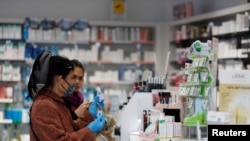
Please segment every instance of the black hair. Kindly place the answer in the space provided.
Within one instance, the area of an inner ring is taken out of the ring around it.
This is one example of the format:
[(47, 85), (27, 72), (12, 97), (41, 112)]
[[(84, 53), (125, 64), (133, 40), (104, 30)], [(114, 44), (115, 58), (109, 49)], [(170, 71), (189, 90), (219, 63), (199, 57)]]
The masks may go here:
[(73, 63), (74, 67), (74, 68), (79, 67), (84, 71), (85, 71), (85, 70), (81, 62), (76, 59), (72, 59), (71, 62)]
[(46, 87), (51, 86), (53, 84), (53, 80), (54, 76), (60, 75), (64, 78), (68, 75), (70, 71), (74, 70), (74, 66), (72, 62), (67, 58), (62, 56), (60, 56), (56, 55), (58, 56), (53, 56), (50, 58), (49, 67), (48, 75), (47, 80), (45, 86)]
[(28, 89), (29, 95), (32, 99), (36, 98), (38, 93), (42, 88), (52, 86), (53, 84), (53, 80), (55, 76), (60, 75), (64, 78), (70, 73), (70, 71), (74, 70), (74, 66), (72, 62), (67, 58), (62, 56), (56, 55), (58, 56), (52, 56), (52, 53), (49, 51), (45, 51), (40, 54), (39, 54), (35, 60), (33, 65), (32, 70), (28, 84)]

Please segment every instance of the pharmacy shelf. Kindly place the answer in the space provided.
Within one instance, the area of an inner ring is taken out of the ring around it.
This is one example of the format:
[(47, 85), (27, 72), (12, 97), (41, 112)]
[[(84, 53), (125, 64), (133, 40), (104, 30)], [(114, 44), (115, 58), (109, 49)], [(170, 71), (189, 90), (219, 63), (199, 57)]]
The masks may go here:
[(112, 82), (110, 81), (102, 81), (104, 82), (100, 81), (96, 81), (94, 82), (90, 82), (90, 84), (97, 85), (115, 85), (113, 84), (120, 85), (133, 85), (133, 82), (125, 81)]
[[(236, 19), (236, 14), (242, 14), (245, 12), (250, 12), (250, 3), (245, 3), (247, 4), (244, 4), (219, 10), (216, 11), (203, 14), (196, 15), (192, 17), (187, 18), (169, 22), (166, 24), (168, 27), (169, 32), (167, 36), (169, 37), (168, 46), (170, 46), (170, 51), (175, 53), (171, 56), (176, 56), (175, 52), (176, 48), (181, 48), (190, 46), (194, 41), (199, 40), (203, 42), (206, 42), (207, 40), (211, 40), (214, 36), (220, 40), (225, 40), (236, 39), (237, 49), (238, 49), (242, 48), (241, 43), (241, 38), (244, 37), (249, 37), (249, 29), (244, 31), (240, 31), (231, 33), (220, 34), (216, 35), (210, 35), (207, 37), (200, 37), (189, 39), (185, 39), (176, 42), (172, 34), (177, 27), (179, 29), (181, 25), (188, 25), (192, 24), (197, 26), (200, 24), (204, 25), (204, 24), (208, 25), (209, 22), (214, 21), (220, 23), (224, 22), (225, 21), (232, 20), (232, 18)], [(171, 57), (171, 64), (176, 61), (176, 57)], [(220, 60), (233, 59), (232, 58), (228, 57), (230, 58), (217, 58)], [(176, 65), (172, 65), (172, 69), (180, 68)], [(243, 59), (245, 58), (240, 56), (239, 58), (234, 58), (237, 59)]]
[(91, 41), (91, 43), (92, 43), (99, 44), (97, 43), (102, 44), (145, 44), (152, 45), (155, 43), (152, 41), (109, 41), (95, 40), (96, 41)]
[[(119, 40), (107, 41), (102, 39), (96, 38), (98, 40), (91, 40), (91, 31), (88, 37), (90, 37), (88, 41), (85, 42), (86, 38), (80, 39), (85, 41), (67, 41), (59, 40), (62, 38), (52, 38), (56, 40), (47, 40), (31, 38), (23, 41), (27, 44), (45, 45), (55, 45), (59, 50), (62, 49), (80, 48), (86, 48), (91, 50), (92, 45), (95, 45), (99, 47), (97, 59), (101, 59), (101, 53), (105, 48), (105, 46), (109, 46), (111, 51), (118, 49), (124, 50), (124, 57), (128, 57), (130, 53), (137, 51), (141, 53), (140, 61), (127, 62), (118, 62), (115, 60), (111, 61), (99, 60), (95, 61), (90, 61), (86, 59), (84, 60), (79, 59), (86, 68), (86, 72), (90, 74), (98, 69), (103, 71), (110, 70), (115, 70), (119, 71), (119, 66), (130, 66), (128, 67), (144, 70), (147, 68), (150, 68), (150, 70), (155, 71), (156, 61), (143, 61), (144, 56), (143, 52), (146, 51), (159, 52), (161, 46), (160, 42), (157, 37), (161, 37), (160, 36), (161, 27), (162, 23), (154, 22), (145, 22), (123, 21), (95, 21), (91, 20), (87, 21), (90, 28), (95, 26), (99, 27), (118, 28), (148, 28), (150, 33), (148, 33), (148, 38), (145, 39), (143, 38), (135, 40), (131, 40), (127, 41)], [(127, 89), (131, 89), (130, 86), (134, 84), (131, 82), (95, 82), (90, 85), (98, 85), (106, 87), (130, 87)], [(15, 19), (4, 17), (0, 19), (0, 23), (12, 24), (24, 24), (26, 18), (17, 18)], [(29, 67), (32, 67), (34, 60), (29, 59), (25, 59), (23, 63)], [(64, 17), (54, 19), (55, 21), (59, 21)], [(70, 19), (73, 21), (77, 21), (79, 19)], [(89, 76), (91, 76), (87, 74), (87, 81)], [(161, 58), (157, 57), (158, 61)], [(89, 61), (87, 62), (82, 62), (83, 61)]]
[(0, 103), (13, 103), (13, 99), (8, 98), (2, 99), (4, 98), (0, 98)]
[(18, 42), (25, 42), (23, 39), (19, 38), (0, 38), (0, 41), (5, 41)]
[(26, 43), (42, 44), (67, 44), (72, 45), (79, 44), (88, 45), (89, 43), (89, 41), (64, 41), (50, 40), (27, 40)]
[(121, 26), (134, 27), (138, 26), (139, 27), (155, 27), (159, 24), (161, 23), (151, 22), (141, 22), (125, 21), (105, 21), (91, 20), (93, 21), (89, 21), (89, 24), (92, 26), (112, 26), (117, 27)]
[[(89, 20), (91, 21), (86, 21), (90, 24), (88, 25), (95, 26), (100, 26), (98, 25), (107, 26), (116, 26), (114, 27), (123, 26), (129, 26), (136, 27), (134, 26), (143, 27), (155, 27), (161, 24), (162, 23), (150, 22), (143, 22), (127, 21), (105, 21), (93, 20)], [(7, 23), (20, 24), (18, 23), (22, 24), (24, 21), (24, 19), (22, 18), (13, 18), (3, 17), (0, 19), (0, 23)], [(77, 20), (79, 19), (72, 19), (72, 21)]]
[(104, 65), (109, 64), (113, 64), (116, 65), (114, 64), (120, 65), (124, 65), (122, 64), (127, 65), (132, 65), (141, 64), (148, 65), (152, 65), (156, 64), (152, 61), (139, 61), (125, 62), (117, 62), (109, 61), (99, 60), (97, 61), (90, 61), (91, 64), (106, 64)]
[[(249, 34), (250, 30), (246, 30), (244, 31), (234, 32), (232, 33), (218, 34), (212, 36), (215, 37), (221, 40), (226, 39), (238, 38), (239, 39), (243, 37), (249, 37)], [(184, 39), (182, 40), (178, 43), (174, 42), (176, 41), (171, 41), (170, 43), (177, 46), (178, 48), (178, 46), (182, 47), (192, 44), (194, 41), (199, 40), (203, 42), (207, 42), (206, 41), (211, 39), (213, 37), (209, 36), (211, 37), (200, 37), (189, 39)]]
[(25, 62), (25, 60), (23, 59), (5, 59), (1, 58), (0, 61), (1, 62), (9, 62), (7, 61), (12, 62)]
[(13, 123), (11, 119), (0, 119), (0, 124), (12, 124)]
[(198, 22), (210, 19), (219, 18), (221, 17), (233, 15), (240, 12), (244, 12), (250, 10), (250, 3), (246, 4), (245, 4), (224, 9), (212, 12), (206, 13), (207, 14), (202, 14), (188, 18), (182, 19), (183, 20), (178, 20), (171, 22), (168, 23), (169, 26), (175, 26), (185, 24), (191, 23)]

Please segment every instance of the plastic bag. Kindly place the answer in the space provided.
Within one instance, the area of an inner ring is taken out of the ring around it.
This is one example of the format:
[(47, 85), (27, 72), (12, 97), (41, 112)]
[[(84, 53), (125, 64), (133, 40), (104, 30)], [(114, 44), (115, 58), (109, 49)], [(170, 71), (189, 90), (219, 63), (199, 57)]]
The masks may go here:
[(115, 121), (113, 117), (111, 115), (107, 114), (106, 113), (105, 125), (102, 131), (96, 135), (96, 140), (94, 141), (115, 141), (115, 140), (112, 136), (113, 128), (114, 130)]

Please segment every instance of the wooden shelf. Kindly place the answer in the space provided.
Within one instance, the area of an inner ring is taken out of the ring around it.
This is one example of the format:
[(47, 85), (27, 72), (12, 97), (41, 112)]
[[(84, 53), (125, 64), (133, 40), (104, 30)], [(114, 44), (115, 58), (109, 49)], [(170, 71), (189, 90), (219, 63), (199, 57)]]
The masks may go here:
[(156, 64), (152, 61), (133, 61), (130, 63), (135, 64)]

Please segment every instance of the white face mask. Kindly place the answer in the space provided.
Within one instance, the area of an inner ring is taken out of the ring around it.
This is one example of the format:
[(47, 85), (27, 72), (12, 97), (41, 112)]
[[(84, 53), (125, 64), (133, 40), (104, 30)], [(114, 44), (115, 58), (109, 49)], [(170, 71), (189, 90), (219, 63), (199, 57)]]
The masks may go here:
[(69, 86), (64, 95), (63, 96), (63, 97), (67, 97), (73, 93), (76, 86), (76, 82), (74, 82), (70, 84), (65, 80), (65, 81)]

